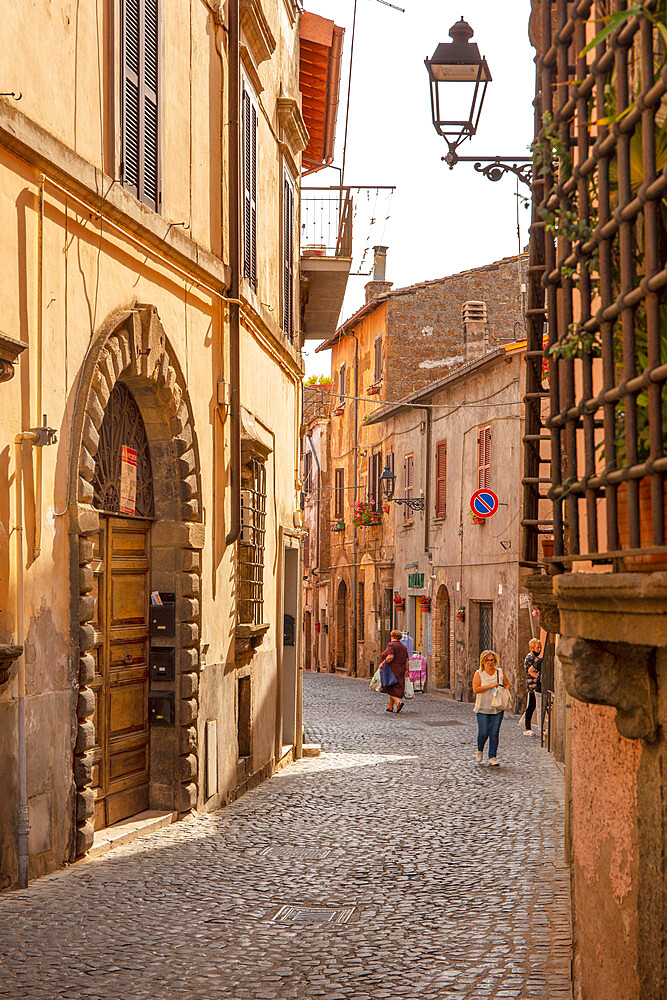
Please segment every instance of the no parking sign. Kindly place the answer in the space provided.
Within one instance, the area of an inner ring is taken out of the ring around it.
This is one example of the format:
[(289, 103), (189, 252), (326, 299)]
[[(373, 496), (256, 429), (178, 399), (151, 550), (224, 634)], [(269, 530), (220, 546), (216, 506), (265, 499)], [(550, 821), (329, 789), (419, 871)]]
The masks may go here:
[(470, 509), (475, 516), (486, 518), (491, 516), (497, 511), (499, 503), (498, 498), (494, 492), (487, 488), (484, 488), (474, 493), (471, 498), (470, 503)]

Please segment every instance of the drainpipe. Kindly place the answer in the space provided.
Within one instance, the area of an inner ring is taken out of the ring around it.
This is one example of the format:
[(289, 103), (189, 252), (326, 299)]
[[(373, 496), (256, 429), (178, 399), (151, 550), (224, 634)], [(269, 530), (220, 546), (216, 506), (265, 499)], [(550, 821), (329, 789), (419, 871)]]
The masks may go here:
[(28, 846), (29, 824), (27, 796), (27, 754), (25, 709), (26, 681), (23, 627), (24, 623), (23, 550), (22, 445), (24, 441), (36, 442), (40, 436), (32, 430), (17, 434), (15, 438), (16, 550), (17, 612), (16, 643), (22, 650), (17, 663), (18, 695), (18, 787), (19, 796), (18, 815), (18, 872), (20, 888), (28, 888), (29, 851)]
[(239, 43), (239, 0), (230, 0), (229, 29), (229, 99), (228, 110), (229, 132), (229, 210), (231, 282), (230, 289), (230, 301), (230, 439), (231, 524), (225, 540), (227, 547), (239, 539), (241, 525), (241, 481), (240, 374), (239, 347), (240, 335), (240, 307), (238, 302), (240, 289), (240, 215), (239, 204), (240, 142), (240, 66)]

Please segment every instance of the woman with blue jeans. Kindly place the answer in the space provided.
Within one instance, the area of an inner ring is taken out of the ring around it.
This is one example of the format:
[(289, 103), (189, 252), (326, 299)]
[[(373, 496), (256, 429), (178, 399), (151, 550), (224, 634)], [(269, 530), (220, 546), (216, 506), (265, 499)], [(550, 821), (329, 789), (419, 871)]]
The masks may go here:
[(493, 705), (494, 696), (500, 686), (510, 689), (510, 683), (505, 673), (500, 668), (497, 654), (491, 650), (484, 650), (480, 657), (480, 667), (473, 677), (473, 691), (476, 696), (474, 711), (477, 715), (478, 729), (478, 738), (476, 760), (480, 764), (483, 759), (483, 750), (488, 738), (489, 743), (488, 762), (489, 766), (498, 766), (497, 755), (500, 728), (505, 710)]

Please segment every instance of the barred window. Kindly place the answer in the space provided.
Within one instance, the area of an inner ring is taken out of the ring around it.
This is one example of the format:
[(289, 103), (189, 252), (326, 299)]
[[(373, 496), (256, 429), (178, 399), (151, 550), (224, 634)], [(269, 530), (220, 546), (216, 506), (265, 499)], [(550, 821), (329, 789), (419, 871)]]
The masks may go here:
[(238, 556), (239, 578), (239, 622), (243, 624), (263, 624), (263, 603), (266, 502), (266, 477), (265, 462), (253, 457), (246, 464), (242, 465), (242, 525)]

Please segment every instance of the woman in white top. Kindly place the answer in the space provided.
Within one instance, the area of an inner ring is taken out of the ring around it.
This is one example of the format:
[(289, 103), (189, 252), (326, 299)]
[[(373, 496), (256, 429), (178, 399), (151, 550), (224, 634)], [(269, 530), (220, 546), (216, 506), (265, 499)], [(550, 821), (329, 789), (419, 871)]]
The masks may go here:
[[(504, 715), (504, 703), (509, 704), (510, 683), (504, 671), (500, 669), (498, 656), (493, 650), (484, 650), (480, 656), (480, 667), (473, 677), (473, 691), (476, 696), (474, 711), (477, 715), (478, 729), (478, 739), (476, 761), (481, 764), (483, 757), (483, 752), (487, 739), (489, 740), (488, 762), (489, 766), (498, 766), (497, 753), (500, 726)], [(503, 688), (509, 693), (504, 696)]]

